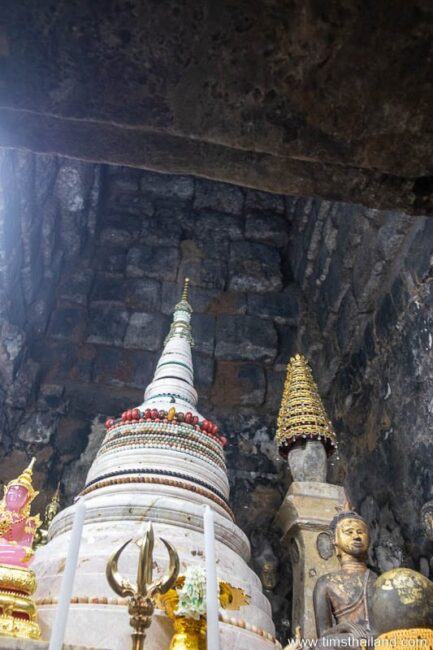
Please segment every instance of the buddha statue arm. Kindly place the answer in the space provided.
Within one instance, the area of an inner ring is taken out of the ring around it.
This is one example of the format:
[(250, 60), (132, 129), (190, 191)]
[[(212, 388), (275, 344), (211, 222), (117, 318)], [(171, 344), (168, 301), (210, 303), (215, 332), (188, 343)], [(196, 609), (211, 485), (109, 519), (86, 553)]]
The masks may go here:
[(333, 618), (328, 592), (327, 576), (322, 576), (316, 583), (313, 594), (313, 601), (316, 625), (317, 636), (320, 638), (335, 625)]

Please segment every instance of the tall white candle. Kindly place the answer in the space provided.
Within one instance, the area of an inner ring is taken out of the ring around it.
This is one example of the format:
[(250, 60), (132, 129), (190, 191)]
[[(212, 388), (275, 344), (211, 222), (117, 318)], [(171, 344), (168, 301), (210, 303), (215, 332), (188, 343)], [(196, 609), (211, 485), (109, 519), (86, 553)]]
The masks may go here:
[(214, 515), (212, 509), (206, 505), (204, 515), (204, 530), (205, 552), (206, 580), (207, 620), (207, 650), (219, 650), (219, 625), (218, 621), (219, 611), (219, 589), (217, 580), (214, 525)]
[(56, 615), (50, 639), (49, 650), (61, 650), (63, 644), (74, 580), (79, 555), (82, 533), (86, 510), (85, 504), (81, 499), (76, 502), (73, 524), (65, 567), (61, 585)]

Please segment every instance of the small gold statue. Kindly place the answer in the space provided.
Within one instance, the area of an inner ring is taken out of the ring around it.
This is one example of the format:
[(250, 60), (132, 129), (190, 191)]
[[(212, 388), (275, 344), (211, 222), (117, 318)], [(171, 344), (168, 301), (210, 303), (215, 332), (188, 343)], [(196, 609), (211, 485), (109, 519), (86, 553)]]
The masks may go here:
[[(336, 648), (348, 643), (351, 639), (371, 641), (372, 635), (369, 616), (369, 609), (376, 575), (367, 568), (366, 561), (369, 543), (368, 525), (362, 517), (353, 511), (342, 511), (331, 522), (331, 531), (334, 544), (341, 567), (339, 571), (326, 574), (318, 579), (313, 594), (318, 639), (327, 638), (322, 645), (332, 649), (334, 639)], [(316, 647), (321, 648), (320, 639)]]
[(48, 540), (48, 530), (51, 523), (54, 518), (60, 510), (60, 483), (58, 483), (55, 493), (48, 504), (45, 509), (44, 519), (42, 525), (38, 529), (35, 536), (33, 546), (34, 549), (47, 544)]
[(132, 635), (132, 650), (143, 650), (147, 630), (150, 626), (157, 596), (165, 593), (174, 586), (179, 572), (179, 557), (173, 546), (168, 542), (161, 538), (169, 553), (169, 568), (168, 573), (160, 579), (155, 581), (152, 580), (153, 566), (154, 535), (152, 526), (150, 522), (147, 531), (142, 539), (135, 541), (140, 550), (136, 585), (123, 578), (118, 571), (118, 561), (123, 551), (133, 540), (129, 538), (109, 559), (106, 569), (107, 579), (112, 589), (120, 596), (129, 598), (128, 611), (130, 615), (130, 624), (134, 631)]

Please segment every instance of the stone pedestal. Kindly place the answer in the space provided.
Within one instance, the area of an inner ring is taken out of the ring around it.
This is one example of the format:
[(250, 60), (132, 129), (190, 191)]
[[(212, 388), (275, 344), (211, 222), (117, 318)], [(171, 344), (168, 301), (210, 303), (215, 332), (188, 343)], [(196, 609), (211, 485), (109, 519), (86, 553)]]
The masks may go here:
[(339, 565), (328, 536), (324, 533), (337, 512), (336, 508), (347, 502), (344, 488), (326, 483), (312, 482), (292, 482), (277, 516), (276, 521), (282, 531), (282, 542), (288, 552), (293, 569), (293, 589), (292, 634), (294, 634), (296, 626), (301, 626), (303, 638), (317, 638), (312, 596), (317, 579), (323, 575), (338, 569)]

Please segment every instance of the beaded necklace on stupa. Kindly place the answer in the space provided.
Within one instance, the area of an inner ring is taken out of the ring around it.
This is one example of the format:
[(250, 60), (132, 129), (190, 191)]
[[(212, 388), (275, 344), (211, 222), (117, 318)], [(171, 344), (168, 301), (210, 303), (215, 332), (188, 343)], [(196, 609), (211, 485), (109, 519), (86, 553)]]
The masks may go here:
[(289, 360), (280, 409), (277, 421), (277, 430), (276, 437), (280, 455), (285, 458), (291, 447), (298, 441), (304, 439), (314, 439), (322, 441), (328, 453), (332, 453), (337, 446), (335, 433), (330, 420), (326, 412), (321, 399), (308, 362), (303, 355), (297, 354)]

